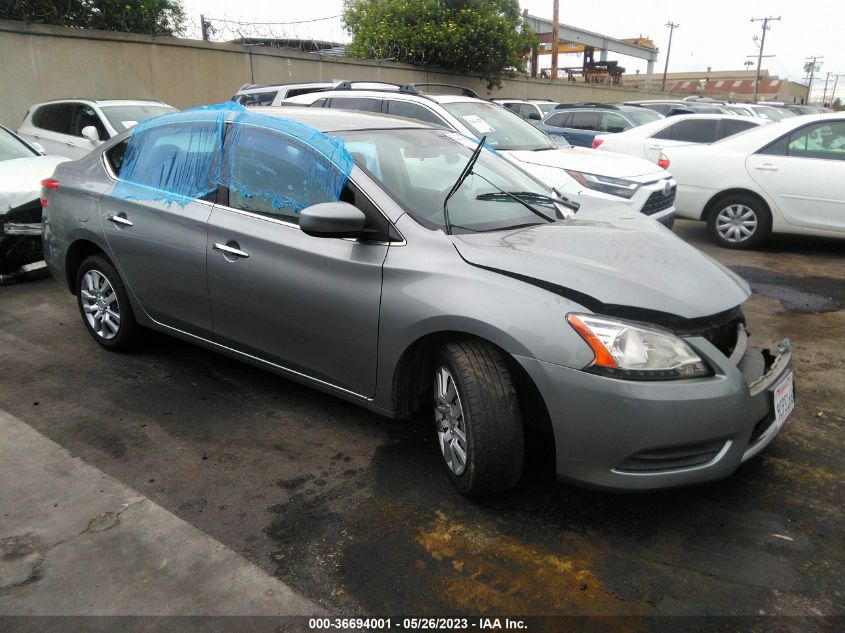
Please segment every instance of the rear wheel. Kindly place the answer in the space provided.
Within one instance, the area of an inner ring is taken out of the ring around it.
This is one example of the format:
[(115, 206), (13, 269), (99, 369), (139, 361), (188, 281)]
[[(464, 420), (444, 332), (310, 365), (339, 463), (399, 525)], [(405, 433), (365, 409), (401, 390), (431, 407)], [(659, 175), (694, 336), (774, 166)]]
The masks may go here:
[(714, 206), (708, 218), (708, 230), (713, 240), (719, 245), (727, 248), (738, 249), (756, 248), (767, 238), (771, 231), (771, 216), (768, 210), (758, 199), (747, 195), (737, 194), (727, 196), (719, 200)]
[(524, 433), (519, 403), (511, 375), (500, 352), (492, 346), (480, 341), (467, 340), (447, 344), (438, 351), (434, 368), (434, 411), (438, 444), (450, 478), (461, 494), (478, 495), (503, 491), (513, 487), (521, 475), (524, 456)]
[(139, 328), (135, 320), (124, 285), (113, 265), (104, 256), (96, 255), (85, 259), (78, 270), (76, 278), (76, 293), (80, 311), (84, 325), (96, 342), (111, 351), (123, 351), (132, 347), (138, 337)]

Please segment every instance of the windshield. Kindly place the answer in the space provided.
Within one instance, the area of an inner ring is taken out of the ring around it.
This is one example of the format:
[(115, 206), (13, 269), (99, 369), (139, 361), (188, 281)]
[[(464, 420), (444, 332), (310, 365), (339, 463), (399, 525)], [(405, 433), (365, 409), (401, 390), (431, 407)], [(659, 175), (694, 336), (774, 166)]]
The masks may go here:
[(123, 105), (101, 106), (101, 109), (111, 125), (119, 133), (128, 130), (141, 121), (165, 114), (178, 111), (170, 106), (155, 104), (157, 105)]
[(39, 155), (29, 149), (26, 145), (5, 129), (0, 128), (0, 161), (10, 160), (22, 158), (30, 158), (34, 155)]
[(638, 125), (641, 125), (665, 118), (662, 115), (655, 111), (645, 108), (637, 108), (635, 109), (627, 109), (623, 111), (632, 121)]
[[(454, 132), (430, 129), (400, 129), (345, 132), (339, 133), (357, 165), (382, 185), (383, 189), (418, 222), (430, 229), (445, 229), (444, 201), (470, 158), (477, 144)], [(523, 192), (522, 197), (545, 215), (559, 219), (561, 215), (553, 201), (544, 198), (555, 194), (488, 148), (481, 152), (472, 172), (448, 201), (449, 221), (454, 234), (499, 230), (548, 222), (517, 200), (500, 192)]]
[(760, 117), (776, 121), (779, 121), (796, 115), (789, 111), (767, 106), (758, 106), (753, 107)]
[(535, 104), (541, 111), (545, 115), (555, 109), (557, 103), (551, 102), (545, 103), (547, 102), (539, 103), (535, 102)]
[(485, 102), (463, 102), (443, 103), (443, 107), (453, 115), (479, 139), (483, 136), (487, 136), (487, 145), (499, 150), (535, 150), (554, 149), (555, 145), (545, 134), (517, 115), (498, 105)]

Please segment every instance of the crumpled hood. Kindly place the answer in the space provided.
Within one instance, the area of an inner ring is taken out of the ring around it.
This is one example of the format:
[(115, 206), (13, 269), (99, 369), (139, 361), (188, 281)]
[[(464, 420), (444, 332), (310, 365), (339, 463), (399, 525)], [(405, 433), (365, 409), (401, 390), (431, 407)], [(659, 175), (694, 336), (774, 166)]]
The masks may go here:
[(56, 156), (33, 156), (29, 158), (22, 158), (4, 161), (0, 161), (0, 215), (4, 215), (10, 210), (40, 197), (42, 180), (52, 175), (57, 164), (71, 160), (67, 158)]
[(613, 218), (608, 215), (605, 219), (576, 219), (508, 231), (451, 236), (461, 257), (472, 264), (564, 288), (578, 294), (587, 296), (606, 305), (631, 307), (662, 312), (689, 319), (713, 315), (736, 307), (750, 297), (750, 289), (742, 279), (659, 224), (646, 218)]
[(652, 180), (669, 177), (668, 173), (649, 161), (628, 155), (611, 152), (601, 152), (591, 149), (576, 147), (534, 151), (502, 151), (498, 153), (511, 157), (518, 162), (545, 168), (568, 169), (616, 178), (634, 178), (638, 180), (647, 175), (654, 176)]

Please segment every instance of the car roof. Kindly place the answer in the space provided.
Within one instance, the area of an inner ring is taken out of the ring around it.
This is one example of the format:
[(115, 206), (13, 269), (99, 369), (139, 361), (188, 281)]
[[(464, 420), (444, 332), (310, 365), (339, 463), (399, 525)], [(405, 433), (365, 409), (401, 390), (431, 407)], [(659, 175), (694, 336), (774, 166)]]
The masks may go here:
[(272, 89), (304, 87), (314, 86), (315, 87), (330, 87), (338, 85), (341, 81), (321, 81), (319, 82), (290, 82), (280, 83), (258, 84), (246, 84), (237, 91), (237, 94), (245, 93), (255, 91), (259, 92)]
[(314, 128), (321, 132), (332, 132), (354, 130), (381, 129), (428, 129), (433, 127), (404, 118), (389, 115), (361, 112), (352, 110), (330, 109), (290, 106), (258, 106), (245, 108), (250, 112), (294, 120)]
[(110, 99), (78, 97), (68, 97), (70, 98), (56, 99), (33, 104), (33, 107), (56, 103), (71, 103), (76, 102), (89, 103), (97, 105), (145, 105), (152, 104), (173, 107), (161, 101), (156, 100), (138, 99)]

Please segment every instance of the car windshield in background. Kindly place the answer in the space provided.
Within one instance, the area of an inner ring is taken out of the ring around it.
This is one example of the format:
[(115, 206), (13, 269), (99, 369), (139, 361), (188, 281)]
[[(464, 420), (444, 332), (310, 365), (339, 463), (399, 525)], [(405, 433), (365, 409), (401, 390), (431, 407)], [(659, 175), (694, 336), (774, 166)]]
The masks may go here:
[(638, 125), (641, 125), (665, 118), (662, 115), (655, 111), (647, 108), (640, 108), (636, 109), (624, 110), (626, 116)]
[(178, 111), (174, 108), (163, 105), (113, 105), (111, 106), (101, 106), (101, 109), (111, 125), (119, 133), (124, 132), (140, 122), (151, 118)]
[(0, 161), (4, 161), (30, 157), (39, 155), (30, 149), (14, 136), (4, 129), (0, 128)]
[(473, 101), (446, 103), (442, 104), (444, 108), (457, 118), (479, 138), (487, 136), (486, 144), (498, 150), (525, 151), (556, 149), (554, 143), (542, 132), (526, 121), (503, 107), (489, 103)]
[[(443, 202), (477, 146), (471, 141), (456, 133), (437, 130), (410, 130), (360, 131), (339, 133), (357, 165), (366, 171), (416, 220), (429, 229), (445, 229)], [(548, 222), (505, 192), (514, 193), (545, 216), (561, 219), (561, 212), (551, 198), (555, 194), (493, 152), (484, 150), (481, 154), (471, 173), (449, 200), (448, 209), (451, 228), (454, 234), (498, 230)]]
[(541, 111), (545, 115), (555, 109), (557, 103), (552, 102), (548, 103), (534, 103)]
[(765, 106), (756, 106), (755, 109), (760, 116), (771, 120), (778, 121), (795, 116), (797, 115), (791, 111)]

